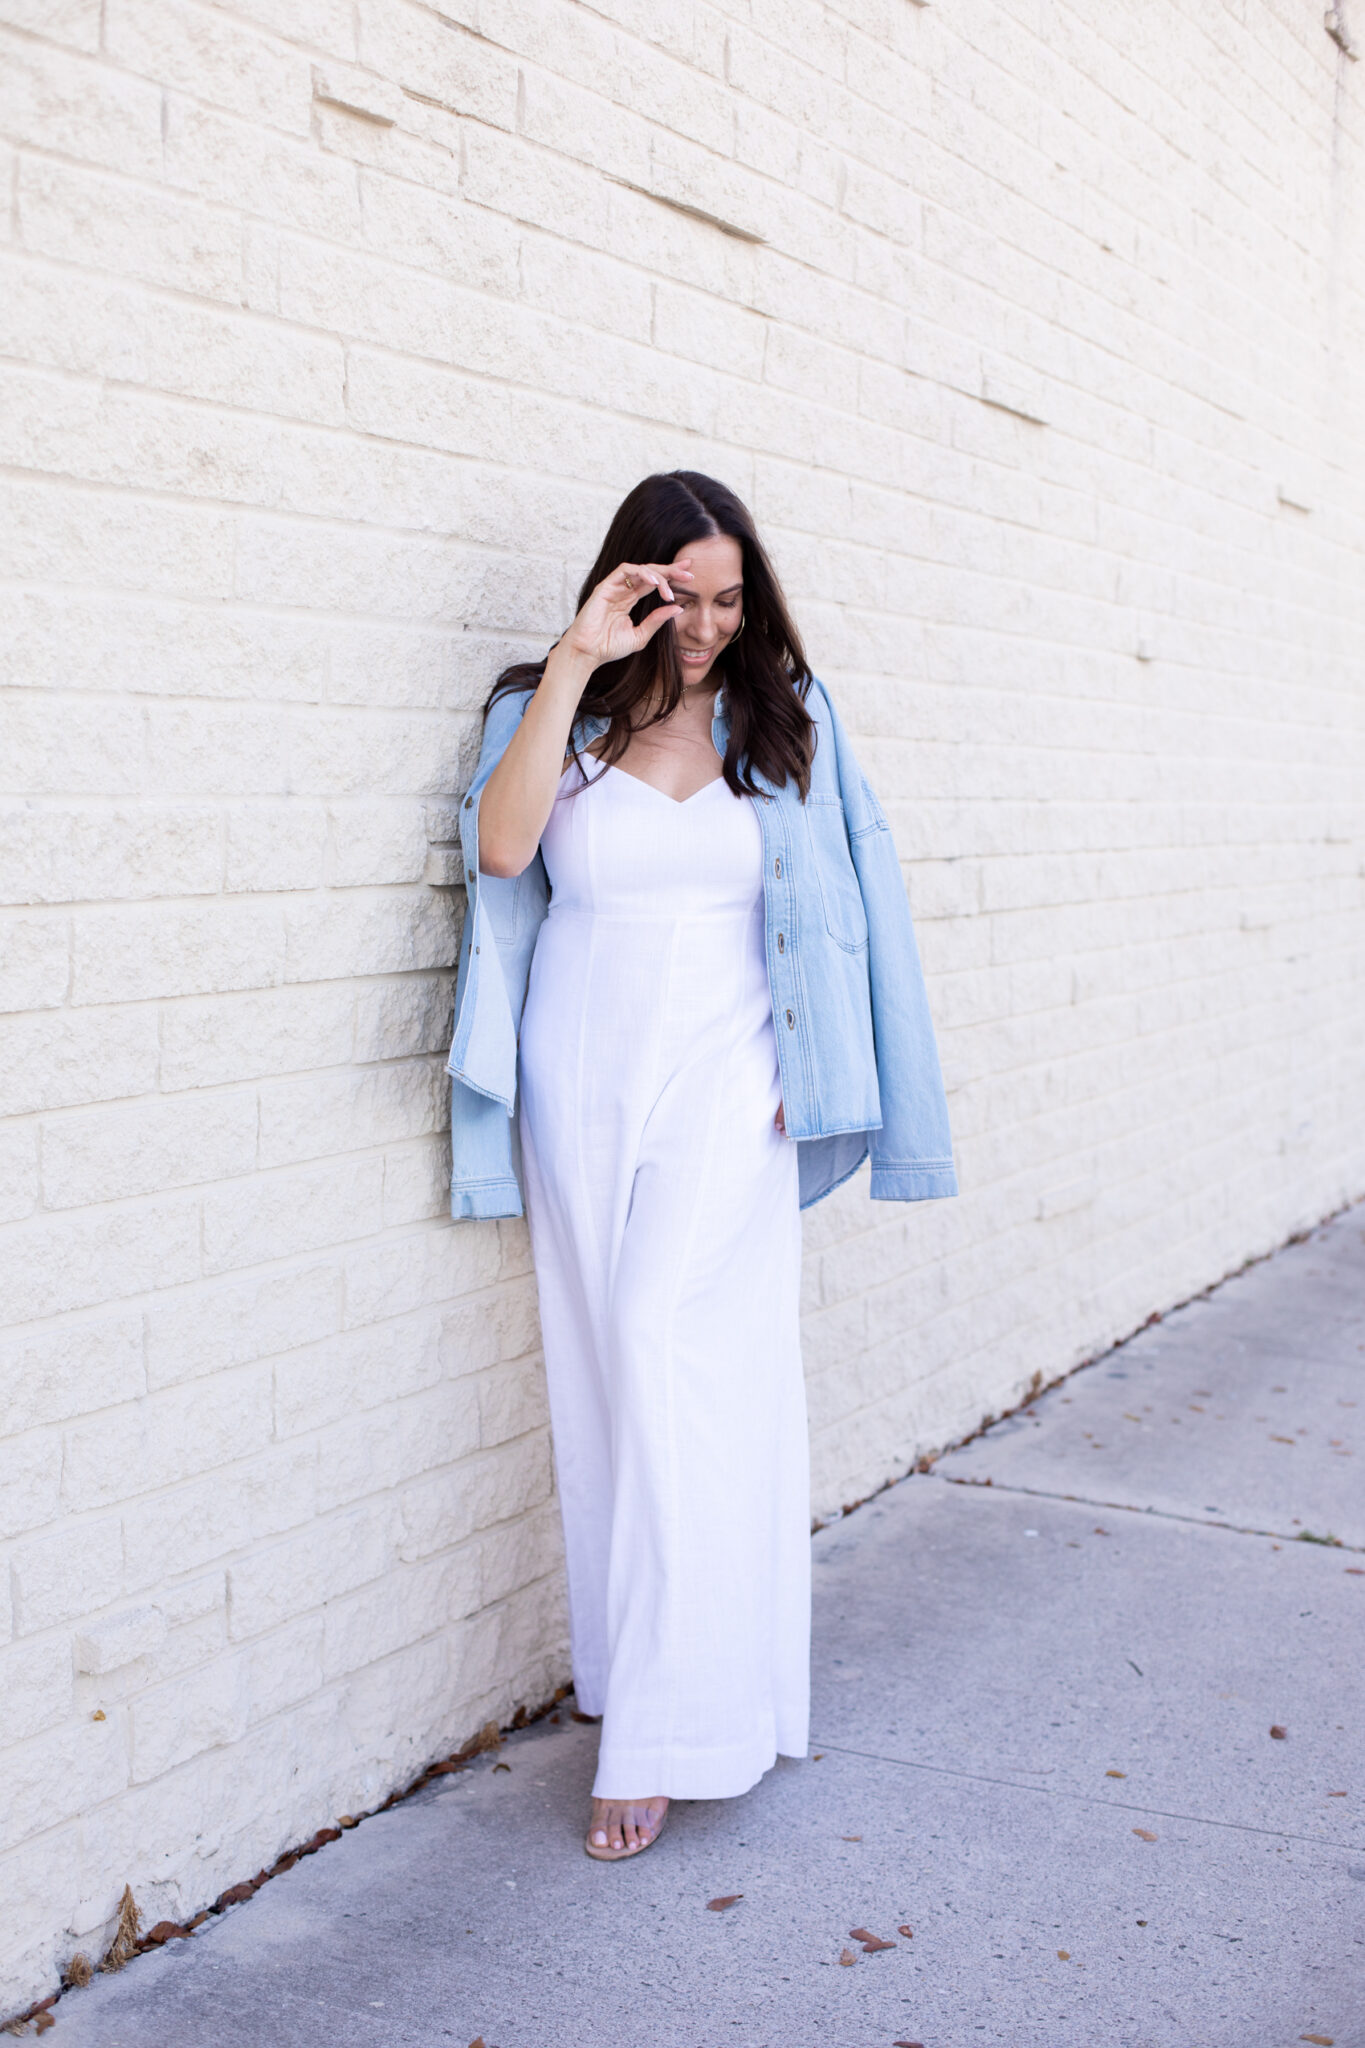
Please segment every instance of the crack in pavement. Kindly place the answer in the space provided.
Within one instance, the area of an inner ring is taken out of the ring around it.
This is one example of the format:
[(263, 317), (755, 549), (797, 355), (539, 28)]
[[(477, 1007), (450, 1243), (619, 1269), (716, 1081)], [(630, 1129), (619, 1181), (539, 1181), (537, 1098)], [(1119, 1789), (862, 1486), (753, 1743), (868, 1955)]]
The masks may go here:
[(1338, 1850), (1354, 1855), (1365, 1850), (1365, 1841), (1353, 1842), (1309, 1835), (1286, 1829), (1277, 1829), (1097, 1796), (1074, 1790), (1025, 1783), (1016, 1779), (864, 1751), (812, 1737), (811, 1746), (823, 1751), (915, 1771), (1015, 1790), (1024, 1790), (1109, 1811), (1126, 1812)]
[(1115, 1512), (1131, 1513), (1175, 1521), (1197, 1527), (1272, 1539), (1292, 1543), (1308, 1543), (1314, 1547), (1358, 1555), (1365, 1554), (1365, 1547), (1338, 1539), (1328, 1542), (1300, 1531), (1288, 1531), (1211, 1520), (1204, 1516), (1171, 1509), (1082, 1495), (1058, 1493), (1050, 1489), (934, 1472), (926, 1476), (960, 1488), (1019, 1495)]

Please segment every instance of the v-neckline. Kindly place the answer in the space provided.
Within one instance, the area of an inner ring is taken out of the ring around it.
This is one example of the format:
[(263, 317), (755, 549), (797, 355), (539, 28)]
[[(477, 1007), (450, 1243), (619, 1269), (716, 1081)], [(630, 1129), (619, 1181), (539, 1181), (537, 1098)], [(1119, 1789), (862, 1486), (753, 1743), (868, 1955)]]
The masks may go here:
[(725, 782), (723, 774), (710, 779), (688, 797), (681, 799), (672, 797), (664, 790), (614, 763), (607, 763), (608, 768), (677, 808), (684, 808), (717, 784)]

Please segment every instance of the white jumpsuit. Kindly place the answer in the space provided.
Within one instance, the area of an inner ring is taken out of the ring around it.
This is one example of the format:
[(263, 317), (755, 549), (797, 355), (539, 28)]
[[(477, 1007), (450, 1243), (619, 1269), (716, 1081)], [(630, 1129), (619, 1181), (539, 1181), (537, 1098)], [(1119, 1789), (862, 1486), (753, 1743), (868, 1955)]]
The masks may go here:
[(536, 943), (521, 1034), (521, 1135), (567, 1557), (574, 1678), (580, 1710), (604, 1717), (595, 1789), (599, 1797), (725, 1798), (746, 1791), (780, 1754), (805, 1756), (808, 1730), (810, 1573), (808, 1445), (798, 1323), (800, 1236), (796, 1148), (774, 1128), (780, 1084), (764, 943), (762, 839), (753, 799), (736, 799), (719, 779), (680, 804), (629, 773), (589, 763), (589, 785), (570, 767), (541, 842), (553, 896)]

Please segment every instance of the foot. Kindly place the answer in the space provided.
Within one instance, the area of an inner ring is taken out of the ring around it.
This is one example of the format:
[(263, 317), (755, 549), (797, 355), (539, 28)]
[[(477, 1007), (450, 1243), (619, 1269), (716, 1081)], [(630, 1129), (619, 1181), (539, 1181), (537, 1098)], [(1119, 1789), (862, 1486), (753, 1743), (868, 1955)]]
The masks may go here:
[(665, 1796), (629, 1800), (607, 1800), (594, 1797), (585, 1845), (588, 1854), (599, 1860), (616, 1860), (639, 1853), (653, 1843), (661, 1830), (669, 1803)]

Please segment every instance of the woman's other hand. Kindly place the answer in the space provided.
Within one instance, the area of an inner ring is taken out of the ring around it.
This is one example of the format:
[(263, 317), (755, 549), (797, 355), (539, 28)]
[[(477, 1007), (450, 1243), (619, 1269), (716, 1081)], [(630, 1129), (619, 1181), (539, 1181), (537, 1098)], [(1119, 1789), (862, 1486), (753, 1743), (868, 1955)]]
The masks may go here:
[(778, 1132), (785, 1137), (787, 1135), (784, 1114), (784, 1103), (780, 1100), (774, 1119), (774, 1125)]
[[(624, 563), (594, 588), (560, 643), (570, 653), (597, 666), (620, 660), (643, 649), (665, 624), (680, 614), (682, 607), (675, 601), (672, 583), (689, 586), (693, 576), (686, 557), (671, 565)], [(665, 600), (636, 625), (629, 614), (653, 589)]]

